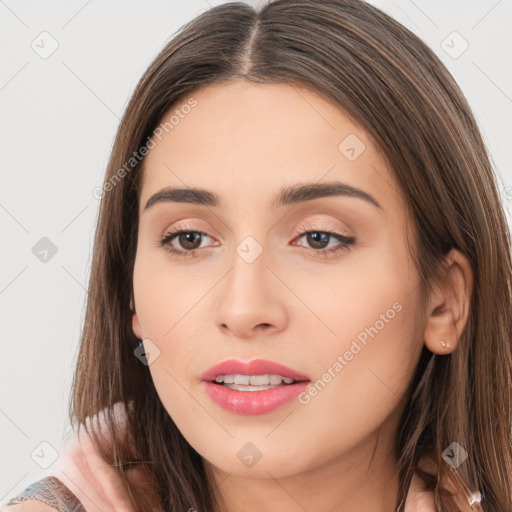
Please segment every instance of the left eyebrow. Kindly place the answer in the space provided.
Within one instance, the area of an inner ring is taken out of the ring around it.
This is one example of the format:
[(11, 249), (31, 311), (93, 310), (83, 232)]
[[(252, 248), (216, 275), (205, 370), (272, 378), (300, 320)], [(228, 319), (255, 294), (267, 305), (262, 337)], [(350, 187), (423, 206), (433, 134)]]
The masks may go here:
[(324, 197), (328, 197), (341, 196), (361, 199), (370, 203), (379, 209), (383, 210), (378, 201), (370, 194), (360, 189), (341, 182), (331, 182), (327, 183), (316, 183), (301, 185), (297, 185), (283, 189), (279, 194), (272, 204), (274, 208), (298, 203)]
[[(281, 190), (276, 198), (270, 205), (275, 208), (299, 203), (325, 197), (343, 196), (361, 199), (369, 203), (382, 210), (384, 209), (375, 198), (370, 194), (362, 190), (340, 182), (332, 182), (328, 183), (313, 183), (288, 187)], [(220, 207), (221, 202), (218, 195), (205, 189), (195, 188), (187, 188), (185, 189), (169, 186), (158, 191), (149, 198), (145, 206), (144, 211), (153, 206), (159, 203), (171, 202), (195, 204), (212, 207)]]

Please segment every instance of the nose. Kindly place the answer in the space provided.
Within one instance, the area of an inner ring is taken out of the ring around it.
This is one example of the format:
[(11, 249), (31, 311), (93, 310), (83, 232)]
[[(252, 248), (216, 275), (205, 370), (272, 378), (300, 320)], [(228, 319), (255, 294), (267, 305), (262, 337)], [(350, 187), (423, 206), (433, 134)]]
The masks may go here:
[(231, 269), (222, 281), (222, 285), (218, 287), (215, 314), (216, 324), (223, 333), (238, 338), (251, 338), (259, 336), (263, 333), (272, 334), (285, 330), (288, 319), (287, 310), (285, 306), (285, 288), (279, 280), (267, 265), (266, 254), (264, 250), (254, 261), (250, 262), (246, 260), (236, 252), (233, 258), (233, 264)]

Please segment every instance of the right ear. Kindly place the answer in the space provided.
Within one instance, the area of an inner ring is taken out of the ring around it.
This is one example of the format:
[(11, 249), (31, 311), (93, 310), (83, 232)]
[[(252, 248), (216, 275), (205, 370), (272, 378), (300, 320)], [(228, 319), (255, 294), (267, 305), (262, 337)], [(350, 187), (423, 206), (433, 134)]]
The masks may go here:
[(138, 339), (142, 340), (142, 336), (140, 324), (138, 317), (136, 312), (134, 311), (132, 314), (132, 329), (135, 335)]
[(129, 308), (132, 314), (132, 329), (135, 335), (138, 339), (142, 340), (142, 336), (140, 324), (135, 308), (134, 302), (133, 291), (131, 294)]

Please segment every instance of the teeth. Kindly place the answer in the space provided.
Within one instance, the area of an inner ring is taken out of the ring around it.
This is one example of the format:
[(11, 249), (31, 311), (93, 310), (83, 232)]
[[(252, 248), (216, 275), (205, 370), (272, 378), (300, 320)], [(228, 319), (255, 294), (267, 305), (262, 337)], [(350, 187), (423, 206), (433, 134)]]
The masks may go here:
[(258, 385), (256, 386), (246, 385), (228, 384), (224, 386), (226, 387), (233, 390), (242, 391), (260, 391), (268, 389), (271, 389), (278, 386), (267, 385), (265, 386)]
[(282, 380), (282, 378), (278, 375), (270, 375), (269, 378), (269, 383), (273, 385), (277, 385), (281, 384)]
[(273, 386), (279, 385), (283, 383), (290, 384), (295, 381), (294, 379), (277, 375), (257, 375), (251, 376), (247, 375), (236, 374), (232, 375), (220, 375), (215, 378), (216, 382), (219, 383), (239, 385), (264, 386), (272, 385)]
[[(249, 384), (253, 386), (268, 385), (270, 382), (270, 375), (260, 375), (256, 376), (250, 376), (250, 379)], [(237, 383), (236, 380), (235, 378), (235, 382)]]

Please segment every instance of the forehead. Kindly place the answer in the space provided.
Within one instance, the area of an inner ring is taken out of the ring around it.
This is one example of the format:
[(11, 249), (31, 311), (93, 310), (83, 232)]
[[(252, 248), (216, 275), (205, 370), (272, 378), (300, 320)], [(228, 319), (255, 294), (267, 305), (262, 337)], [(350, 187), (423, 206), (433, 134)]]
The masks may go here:
[(257, 196), (261, 205), (270, 207), (278, 190), (301, 183), (317, 183), (337, 181), (364, 190), (376, 198), (386, 211), (400, 200), (398, 184), (377, 149), (365, 131), (346, 115), (342, 109), (310, 89), (286, 84), (254, 84), (244, 81), (205, 86), (176, 103), (161, 119), (159, 137), (152, 136), (155, 144), (146, 157), (143, 166), (140, 207), (142, 212), (149, 197), (160, 189), (168, 186), (198, 188), (215, 191), (224, 207), (236, 197)]

